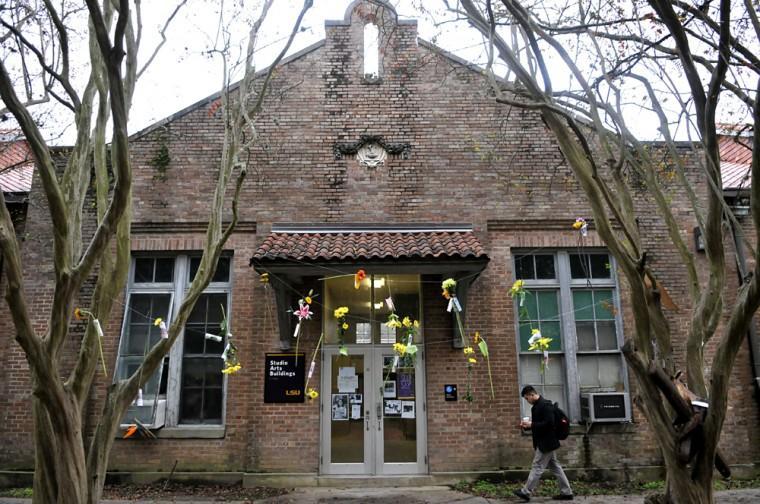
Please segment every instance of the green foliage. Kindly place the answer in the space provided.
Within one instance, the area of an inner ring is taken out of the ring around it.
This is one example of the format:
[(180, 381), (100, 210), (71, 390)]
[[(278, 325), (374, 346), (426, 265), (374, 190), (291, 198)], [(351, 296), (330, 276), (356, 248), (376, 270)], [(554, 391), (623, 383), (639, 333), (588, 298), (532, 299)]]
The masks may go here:
[(169, 153), (168, 147), (165, 143), (161, 143), (154, 157), (150, 160), (149, 164), (154, 167), (157, 173), (152, 179), (164, 182), (167, 180), (167, 173), (171, 160)]
[(640, 485), (643, 490), (650, 490), (659, 491), (664, 490), (665, 486), (664, 481), (660, 480), (656, 480), (654, 481), (646, 482), (642, 482)]
[(28, 487), (21, 487), (17, 488), (0, 489), (0, 496), (4, 497), (23, 498), (31, 498), (33, 495), (32, 488)]
[[(665, 489), (665, 482), (661, 480), (621, 483), (580, 480), (572, 480), (571, 485), (575, 494), (584, 496), (601, 495), (621, 495), (662, 493)], [(473, 482), (462, 481), (452, 486), (455, 490), (487, 498), (511, 498), (513, 491), (522, 487), (522, 481), (498, 482), (483, 479)], [(748, 480), (714, 480), (714, 490), (719, 491), (733, 489), (760, 488), (760, 478)], [(552, 496), (559, 493), (559, 488), (555, 479), (547, 473), (543, 478), (535, 494), (537, 496)]]

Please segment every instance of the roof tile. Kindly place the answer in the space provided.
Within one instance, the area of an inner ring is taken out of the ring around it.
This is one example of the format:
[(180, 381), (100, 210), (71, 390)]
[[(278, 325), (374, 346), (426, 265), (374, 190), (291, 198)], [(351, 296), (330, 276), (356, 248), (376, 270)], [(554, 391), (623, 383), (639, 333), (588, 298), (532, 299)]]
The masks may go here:
[(373, 259), (428, 258), (459, 257), (486, 257), (485, 251), (473, 232), (453, 231), (435, 231), (433, 232), (356, 232), (334, 233), (271, 233), (259, 247), (254, 255), (254, 260), (293, 260), (300, 261)]

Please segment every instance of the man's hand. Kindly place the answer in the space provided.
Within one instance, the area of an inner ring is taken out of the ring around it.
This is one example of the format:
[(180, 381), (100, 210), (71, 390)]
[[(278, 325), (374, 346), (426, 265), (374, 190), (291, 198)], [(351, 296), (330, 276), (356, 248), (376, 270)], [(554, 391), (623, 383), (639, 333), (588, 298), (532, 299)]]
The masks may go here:
[(523, 420), (520, 424), (521, 428), (528, 429), (530, 429), (532, 425), (532, 422)]

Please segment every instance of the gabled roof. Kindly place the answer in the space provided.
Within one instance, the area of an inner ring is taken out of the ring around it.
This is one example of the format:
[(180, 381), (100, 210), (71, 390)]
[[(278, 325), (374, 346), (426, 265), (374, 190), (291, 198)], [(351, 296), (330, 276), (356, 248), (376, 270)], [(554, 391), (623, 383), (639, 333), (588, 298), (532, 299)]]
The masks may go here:
[(30, 192), (32, 183), (32, 178), (34, 170), (34, 159), (28, 144), (24, 138), (12, 138), (8, 136), (6, 141), (0, 143), (0, 189), (5, 193), (26, 193)]

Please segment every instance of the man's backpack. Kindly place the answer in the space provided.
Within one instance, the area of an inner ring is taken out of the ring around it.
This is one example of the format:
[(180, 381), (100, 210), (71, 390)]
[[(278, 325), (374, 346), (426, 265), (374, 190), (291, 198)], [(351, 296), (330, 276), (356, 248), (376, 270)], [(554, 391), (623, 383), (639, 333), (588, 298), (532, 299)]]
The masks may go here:
[(555, 432), (557, 439), (564, 440), (568, 438), (570, 427), (570, 423), (569, 419), (563, 410), (560, 409), (559, 405), (555, 401), (554, 406)]

